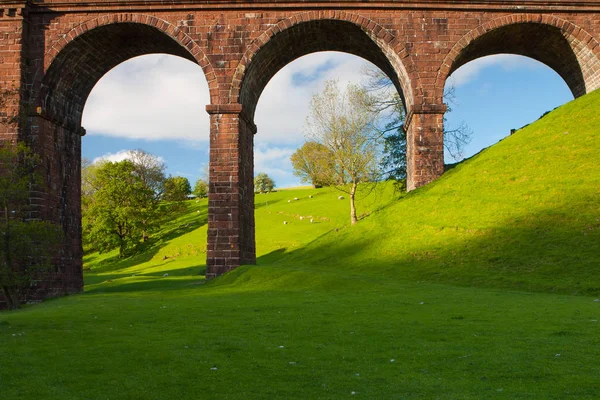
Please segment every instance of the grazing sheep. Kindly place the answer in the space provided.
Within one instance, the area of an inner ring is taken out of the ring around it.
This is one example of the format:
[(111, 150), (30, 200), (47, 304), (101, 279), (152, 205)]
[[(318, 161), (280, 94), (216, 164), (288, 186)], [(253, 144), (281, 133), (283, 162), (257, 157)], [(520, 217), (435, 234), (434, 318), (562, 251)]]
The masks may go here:
[(344, 196), (340, 196), (339, 195), (338, 200), (342, 200), (346, 198)]
[(284, 221), (283, 224), (286, 225), (289, 223), (286, 221)]

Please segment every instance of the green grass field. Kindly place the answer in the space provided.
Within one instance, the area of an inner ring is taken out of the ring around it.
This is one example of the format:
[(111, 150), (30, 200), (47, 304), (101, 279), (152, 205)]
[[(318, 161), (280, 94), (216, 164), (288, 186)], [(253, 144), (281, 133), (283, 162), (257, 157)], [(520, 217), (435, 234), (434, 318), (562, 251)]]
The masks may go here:
[(16, 312), (0, 312), (0, 399), (357, 399), (597, 399), (600, 395), (600, 118), (600, 92), (595, 92), (566, 105), (446, 173), (439, 181), (404, 196), (394, 192), (391, 185), (381, 185), (358, 201), (358, 213), (364, 216), (356, 226), (350, 228), (348, 200), (340, 200), (334, 189), (303, 189), (285, 190), (256, 197), (257, 266), (244, 266), (216, 280), (204, 282), (207, 209), (206, 200), (187, 202), (184, 208), (171, 216), (137, 256), (119, 261), (116, 253), (85, 255), (86, 293), (26, 307)]

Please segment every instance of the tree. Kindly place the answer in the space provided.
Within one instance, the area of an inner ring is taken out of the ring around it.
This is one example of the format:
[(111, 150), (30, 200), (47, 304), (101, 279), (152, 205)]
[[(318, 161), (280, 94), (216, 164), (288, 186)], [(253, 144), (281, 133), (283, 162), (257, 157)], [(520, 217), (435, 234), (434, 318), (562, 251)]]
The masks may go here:
[(141, 149), (130, 150), (128, 159), (132, 161), (135, 167), (135, 171), (145, 185), (154, 192), (156, 199), (160, 198), (165, 189), (164, 186), (166, 178), (165, 173), (166, 166), (160, 158)]
[(135, 248), (143, 238), (147, 231), (155, 226), (158, 219), (158, 206), (155, 200), (153, 191), (145, 185), (141, 178), (136, 172), (136, 167), (129, 159), (119, 162), (105, 162), (96, 170), (95, 184), (97, 188), (93, 200), (88, 208), (86, 218), (82, 221), (87, 225), (83, 230), (88, 233), (88, 240), (102, 253), (118, 248), (120, 257), (124, 257), (130, 249)]
[[(332, 184), (338, 189), (349, 194), (350, 200), (350, 217), (352, 226), (357, 222), (355, 199), (359, 183), (370, 181), (378, 175), (378, 166), (381, 148), (381, 137), (376, 126), (378, 122), (379, 111), (370, 106), (373, 101), (365, 89), (353, 84), (348, 85), (345, 91), (341, 90), (337, 81), (327, 81), (322, 93), (313, 95), (309, 107), (309, 115), (307, 119), (307, 136), (312, 140), (322, 145), (331, 152), (333, 160), (328, 175)], [(342, 184), (347, 182), (350, 187)]]
[[(366, 68), (364, 72), (367, 78), (366, 87), (371, 95), (373, 109), (385, 115), (387, 122), (380, 133), (383, 138), (383, 156), (381, 162), (381, 167), (385, 178), (398, 181), (406, 178), (406, 134), (404, 130), (405, 108), (402, 100), (391, 80), (381, 70), (374, 68)], [(458, 127), (448, 128), (445, 123), (444, 138), (444, 146), (449, 155), (456, 161), (462, 159), (464, 148), (471, 140), (472, 132), (463, 121)], [(455, 92), (453, 87), (449, 87), (444, 94), (445, 101), (449, 104), (454, 104)], [(447, 113), (453, 111), (448, 105)], [(446, 116), (443, 121), (446, 122)]]
[(192, 193), (191, 186), (188, 179), (184, 177), (178, 176), (173, 177), (169, 177), (165, 180), (164, 187), (163, 199), (167, 201), (181, 201), (186, 200), (187, 196)]
[(39, 164), (39, 158), (33, 154), (29, 148), (22, 144), (14, 146), (5, 142), (0, 145), (0, 287), (7, 301), (9, 309), (17, 309), (20, 305), (21, 292), (52, 267), (52, 257), (57, 254), (61, 238), (60, 228), (50, 222), (30, 219), (28, 213), (28, 203), (31, 187), (42, 187), (43, 181), (36, 170)]
[(300, 178), (303, 183), (310, 183), (316, 188), (328, 185), (331, 179), (328, 175), (331, 171), (333, 167), (334, 161), (331, 151), (322, 144), (312, 141), (307, 141), (299, 149), (294, 152), (290, 158), (294, 171), (294, 175)]
[(258, 173), (254, 179), (254, 192), (264, 193), (273, 191), (275, 186), (275, 182), (265, 173)]
[(205, 180), (200, 178), (196, 181), (195, 186), (193, 192), (193, 194), (199, 197), (206, 197), (208, 194), (208, 188), (209, 188), (208, 184)]

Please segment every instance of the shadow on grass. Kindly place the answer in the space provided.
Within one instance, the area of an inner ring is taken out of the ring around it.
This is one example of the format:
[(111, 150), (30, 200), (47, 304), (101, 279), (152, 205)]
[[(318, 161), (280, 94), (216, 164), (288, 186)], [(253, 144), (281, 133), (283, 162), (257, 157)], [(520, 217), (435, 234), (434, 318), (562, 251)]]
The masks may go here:
[(257, 264), (259, 265), (266, 264), (270, 264), (275, 262), (285, 255), (287, 248), (281, 248), (272, 251), (257, 258)]
[[(122, 258), (115, 256), (106, 259), (98, 263), (93, 269), (93, 273), (102, 273), (119, 270), (132, 267), (136, 265), (148, 262), (164, 247), (171, 241), (179, 237), (187, 234), (207, 224), (208, 220), (208, 207), (203, 207), (200, 213), (194, 213), (190, 211), (192, 204), (185, 204), (185, 208), (176, 211), (168, 216), (171, 220), (177, 219), (178, 224), (167, 228), (163, 228), (162, 232), (158, 238), (152, 237), (138, 246), (134, 255), (128, 257)], [(98, 257), (96, 255), (85, 259), (86, 264)], [(167, 222), (163, 222), (163, 226), (167, 225)]]
[[(200, 282), (204, 281), (204, 276), (200, 273), (205, 270), (205, 265), (196, 265), (169, 271), (167, 276), (162, 272), (139, 274), (114, 274), (97, 276), (92, 279), (86, 276), (86, 287), (85, 294), (112, 293), (118, 293), (148, 291), (177, 290), (189, 287), (191, 281), (196, 281)], [(190, 279), (172, 279), (181, 277), (187, 277)]]
[(379, 232), (372, 234), (363, 231), (361, 235), (343, 234), (337, 238), (328, 237), (331, 233), (305, 247), (286, 254), (278, 258), (269, 254), (261, 258), (261, 262), (328, 271), (339, 269), (339, 273), (372, 275), (376, 279), (400, 279), (485, 287), (498, 287), (522, 290), (594, 295), (600, 295), (600, 210), (590, 202), (586, 208), (576, 208), (582, 211), (577, 219), (573, 219), (573, 212), (558, 208), (545, 210), (535, 214), (516, 215), (496, 226), (483, 229), (464, 227), (424, 227), (432, 239), (411, 243), (413, 232)]
[(281, 201), (281, 199), (270, 199), (263, 201), (259, 202), (255, 202), (255, 204), (254, 208), (257, 209), (264, 207), (269, 207), (267, 206), (273, 205)]

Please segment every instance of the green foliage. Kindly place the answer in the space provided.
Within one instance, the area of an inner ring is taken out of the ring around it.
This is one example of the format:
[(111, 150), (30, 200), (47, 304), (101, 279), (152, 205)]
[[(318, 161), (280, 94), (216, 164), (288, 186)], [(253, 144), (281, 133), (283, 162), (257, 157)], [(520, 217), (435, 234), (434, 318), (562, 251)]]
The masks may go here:
[(330, 174), (334, 167), (335, 163), (332, 152), (328, 148), (321, 144), (313, 141), (306, 141), (299, 149), (294, 152), (290, 158), (294, 171), (294, 175), (300, 178), (302, 182), (312, 184), (313, 187), (318, 188), (329, 185), (330, 181)]
[(178, 176), (173, 177), (169, 177), (165, 180), (164, 187), (163, 200), (170, 201), (181, 201), (186, 200), (187, 196), (192, 193), (190, 184), (188, 179), (184, 177)]
[(193, 194), (200, 198), (207, 197), (208, 195), (209, 186), (207, 182), (203, 179), (198, 179), (195, 184)]
[(160, 158), (141, 149), (136, 149), (129, 152), (129, 156), (128, 159), (134, 164), (136, 173), (141, 179), (145, 186), (153, 191), (157, 199), (160, 198), (165, 189), (165, 171), (166, 167), (164, 163)]
[[(404, 129), (404, 123), (406, 111), (403, 100), (390, 79), (381, 70), (374, 68), (368, 68), (364, 70), (367, 81), (365, 85), (371, 96), (371, 107), (384, 115), (386, 122), (384, 127), (380, 132), (384, 142), (383, 155), (380, 165), (383, 179), (397, 181), (399, 187), (403, 187), (406, 176), (406, 133)], [(455, 161), (462, 160), (464, 147), (471, 141), (472, 132), (464, 122), (454, 127), (447, 126), (446, 116), (444, 116), (444, 147), (446, 151)], [(444, 100), (448, 105), (446, 115), (453, 110), (448, 104), (454, 103), (454, 87), (447, 87), (444, 96)]]
[(135, 248), (148, 230), (153, 228), (156, 224), (158, 219), (157, 206), (153, 190), (146, 186), (140, 177), (135, 173), (136, 167), (131, 161), (127, 160), (116, 163), (110, 162), (103, 163), (96, 172), (95, 182), (97, 189), (94, 195), (94, 200), (89, 206), (83, 222), (87, 225), (83, 230), (88, 233), (88, 242), (101, 252), (105, 252), (118, 248), (120, 257), (126, 256), (127, 251)]
[(56, 245), (60, 243), (61, 234), (59, 228), (50, 222), (31, 220), (28, 216), (28, 201), (30, 194), (30, 189), (33, 185), (41, 186), (42, 181), (36, 171), (39, 161), (38, 157), (32, 153), (30, 149), (21, 143), (15, 146), (3, 142), (0, 146), (0, 288), (4, 294), (10, 309), (18, 308), (20, 304), (20, 296), (22, 291), (43, 275), (52, 265), (52, 257), (57, 250)]
[(260, 193), (264, 193), (271, 192), (275, 186), (275, 182), (265, 173), (258, 173), (254, 179), (254, 191)]
[(372, 106), (373, 100), (365, 88), (350, 84), (343, 91), (336, 80), (326, 81), (324, 90), (320, 93), (313, 95), (309, 107), (309, 115), (307, 119), (307, 136), (330, 152), (332, 162), (323, 163), (323, 168), (328, 167), (328, 170), (321, 174), (321, 178), (327, 178), (329, 183), (350, 196), (350, 219), (353, 226), (357, 221), (355, 198), (359, 183), (372, 181), (379, 177), (379, 165), (381, 154), (381, 136), (376, 128), (380, 112)]
[(399, 96), (396, 92), (392, 97), (393, 109), (391, 116), (385, 127), (385, 133), (383, 137), (383, 147), (382, 158), (380, 163), (385, 179), (400, 181), (406, 179), (406, 133), (403, 128), (403, 124), (405, 115), (403, 106)]

